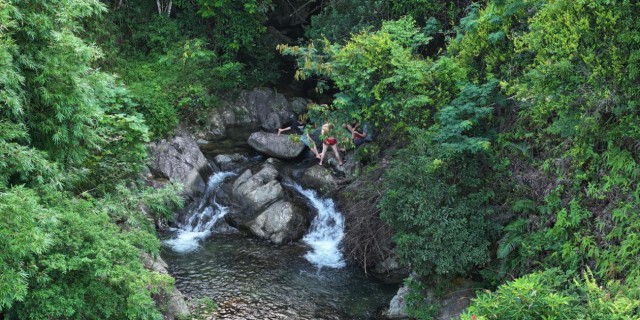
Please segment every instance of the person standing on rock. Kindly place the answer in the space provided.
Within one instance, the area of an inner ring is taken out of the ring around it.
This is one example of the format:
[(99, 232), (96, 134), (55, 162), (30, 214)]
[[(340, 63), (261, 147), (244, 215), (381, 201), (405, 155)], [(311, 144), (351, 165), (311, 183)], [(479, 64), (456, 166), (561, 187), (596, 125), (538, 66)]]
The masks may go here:
[(313, 139), (309, 135), (309, 127), (304, 115), (301, 115), (298, 120), (294, 118), (296, 117), (292, 116), (290, 117), (294, 119), (291, 125), (287, 127), (278, 129), (278, 135), (285, 131), (291, 130), (294, 133), (300, 135), (300, 141), (308, 147), (314, 154), (316, 158), (320, 159), (320, 155), (317, 147)]
[(337, 143), (337, 139), (330, 134), (333, 129), (333, 125), (329, 123), (325, 123), (322, 127), (321, 136), (324, 137), (323, 144), (322, 152), (320, 154), (320, 160), (319, 165), (323, 165), (324, 157), (329, 146), (331, 147), (341, 167), (344, 164), (339, 153)]

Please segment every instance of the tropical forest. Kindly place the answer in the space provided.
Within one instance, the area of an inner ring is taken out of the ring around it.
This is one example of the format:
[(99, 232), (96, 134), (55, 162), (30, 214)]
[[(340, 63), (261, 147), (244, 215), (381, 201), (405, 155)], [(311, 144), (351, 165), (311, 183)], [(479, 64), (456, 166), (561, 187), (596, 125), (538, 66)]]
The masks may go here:
[(627, 0), (0, 0), (0, 319), (328, 319), (458, 319), (462, 320), (523, 319), (640, 320), (640, 2)]

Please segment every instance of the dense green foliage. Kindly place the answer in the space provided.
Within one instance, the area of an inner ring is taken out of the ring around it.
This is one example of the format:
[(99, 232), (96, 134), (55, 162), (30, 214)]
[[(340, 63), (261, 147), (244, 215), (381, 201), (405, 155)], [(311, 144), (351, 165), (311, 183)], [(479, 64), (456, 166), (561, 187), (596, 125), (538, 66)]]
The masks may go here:
[[(498, 0), (449, 11), (430, 6), (437, 2), (397, 2), (390, 11), (379, 11), (383, 2), (370, 2), (359, 20), (349, 18), (350, 13), (333, 2), (323, 14), (334, 21), (313, 21), (319, 26), (307, 33), (317, 38), (305, 47), (280, 46), (281, 52), (298, 58), (298, 78), (321, 77), (320, 88), (331, 86), (340, 91), (329, 108), (338, 122), (353, 118), (374, 122), (399, 140), (410, 140), (389, 164), (384, 185), (385, 193), (379, 203), (381, 215), (394, 229), (398, 253), (421, 275), (455, 275), (477, 270), (490, 286), (524, 275), (495, 293), (481, 296), (466, 316), (491, 319), (582, 318), (637, 318), (639, 312), (636, 288), (640, 285), (638, 243), (640, 199), (638, 195), (638, 52), (640, 26), (637, 21), (638, 5), (633, 1)], [(538, 293), (531, 308), (519, 308), (510, 298)], [(416, 11), (456, 25), (451, 33), (442, 24), (438, 30), (428, 18), (416, 18)], [(435, 48), (429, 37), (442, 32), (453, 35), (442, 48)], [(545, 270), (553, 268), (565, 271), (563, 281)], [(371, 12), (394, 12), (383, 17), (395, 22), (383, 22)], [(333, 23), (339, 26), (337, 34), (323, 32)], [(588, 269), (594, 270), (573, 284), (565, 279), (579, 279)], [(464, 18), (442, 19), (464, 11)], [(415, 17), (398, 19), (397, 13)], [(537, 285), (543, 291), (531, 292)]]
[(178, 123), (205, 125), (209, 111), (217, 106), (227, 90), (245, 85), (259, 85), (273, 80), (278, 77), (274, 72), (279, 66), (273, 60), (275, 53), (272, 47), (266, 49), (263, 39), (266, 29), (263, 24), (271, 7), (270, 1), (232, 1), (185, 0), (173, 1), (175, 17), (159, 14), (155, 3), (151, 1), (105, 1), (111, 10), (87, 30), (89, 36), (102, 45), (108, 58), (100, 62), (107, 70), (117, 73), (129, 90), (133, 104), (130, 109), (143, 115), (153, 138), (162, 138), (171, 133)]
[(493, 157), (488, 137), (489, 119), (493, 111), (490, 105), (495, 98), (491, 93), (495, 91), (495, 84), (490, 83), (482, 87), (469, 85), (462, 89), (460, 96), (438, 112), (438, 123), (425, 132), (417, 132), (413, 135), (411, 144), (399, 153), (390, 166), (385, 183), (386, 193), (380, 203), (381, 215), (394, 229), (399, 253), (412, 263), (413, 270), (421, 274), (465, 274), (471, 267), (487, 262), (489, 257), (488, 248), (492, 229), (486, 220), (492, 214), (490, 204), (494, 194), (487, 184), (494, 172)]
[[(344, 45), (332, 44), (325, 40), (310, 44), (308, 47), (290, 47), (282, 44), (279, 48), (282, 53), (298, 56), (299, 69), (296, 74), (298, 78), (304, 79), (316, 75), (327, 77), (340, 91), (333, 104), (332, 111), (328, 116), (333, 118), (336, 123), (348, 122), (352, 119), (365, 119), (379, 126), (390, 125), (399, 130), (405, 130), (411, 127), (426, 128), (431, 122), (434, 110), (451, 99), (457, 91), (456, 83), (457, 79), (464, 76), (463, 70), (448, 61), (434, 62), (416, 55), (417, 48), (428, 43), (429, 37), (421, 32), (410, 17), (395, 21), (385, 22), (378, 32), (365, 32), (355, 35)], [(423, 108), (426, 104), (430, 108)]]
[(449, 32), (465, 14), (467, 7), (472, 1), (466, 0), (449, 1), (437, 0), (330, 0), (321, 12), (311, 17), (311, 24), (306, 31), (306, 36), (311, 39), (326, 38), (333, 42), (338, 42), (342, 43), (348, 41), (351, 35), (370, 30), (379, 28), (384, 21), (392, 21), (407, 16), (419, 22), (425, 30), (434, 31), (440, 26), (440, 32)]
[(173, 188), (157, 192), (140, 188), (129, 189), (122, 187), (139, 173), (146, 158), (145, 143), (149, 141), (148, 130), (142, 117), (134, 111), (129, 92), (110, 75), (94, 68), (102, 52), (82, 38), (83, 24), (107, 10), (97, 1), (4, 1), (0, 2), (0, 108), (0, 247), (0, 317), (11, 319), (89, 318), (94, 319), (160, 319), (161, 315), (151, 294), (172, 290), (172, 278), (145, 270), (139, 257), (141, 251), (158, 255), (159, 242), (149, 221), (139, 210), (143, 203), (164, 217), (180, 200)]
[(636, 319), (637, 312), (640, 302), (637, 297), (630, 296), (628, 290), (617, 283), (609, 283), (606, 289), (597, 284), (592, 274), (587, 270), (582, 279), (571, 279), (554, 268), (544, 272), (529, 274), (499, 287), (495, 293), (489, 292), (483, 293), (477, 298), (472, 306), (460, 317), (464, 320), (509, 319), (629, 319)]
[[(280, 44), (278, 51), (297, 60), (296, 80), (316, 80), (318, 92), (336, 92), (332, 104), (313, 107), (309, 114), (315, 122), (330, 120), (336, 124), (357, 120), (376, 126), (378, 142), (356, 150), (357, 156), (384, 172), (379, 194), (370, 205), (393, 230), (396, 252), (421, 277), (476, 276), (490, 291), (481, 293), (462, 319), (536, 319), (543, 318), (634, 319), (640, 312), (640, 192), (638, 188), (640, 139), (640, 76), (640, 5), (630, 0), (536, 0), (442, 1), (332, 0), (319, 3), (305, 27), (303, 45)], [(181, 203), (174, 189), (148, 190), (136, 181), (146, 159), (146, 142), (168, 136), (179, 123), (207, 126), (207, 116), (231, 88), (269, 83), (280, 77), (273, 36), (280, 33), (266, 27), (281, 1), (182, 0), (170, 2), (137, 1), (59, 0), (0, 0), (0, 248), (0, 318), (79, 318), (145, 319), (161, 317), (151, 295), (171, 288), (171, 279), (145, 270), (138, 259), (141, 252), (157, 254), (159, 243), (140, 206), (149, 207), (156, 218), (171, 216), (171, 208)], [(427, 319), (435, 309), (423, 303), (420, 289), (415, 290), (409, 303), (415, 316)], [(371, 155), (390, 146), (399, 152)]]

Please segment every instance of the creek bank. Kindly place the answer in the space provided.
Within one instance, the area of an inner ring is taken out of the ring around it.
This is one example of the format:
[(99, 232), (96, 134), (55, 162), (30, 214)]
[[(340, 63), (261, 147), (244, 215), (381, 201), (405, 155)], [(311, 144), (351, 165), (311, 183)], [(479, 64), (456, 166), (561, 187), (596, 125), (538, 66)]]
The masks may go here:
[[(156, 188), (161, 188), (170, 183), (181, 183), (184, 187), (182, 194), (185, 198), (192, 200), (202, 196), (206, 188), (206, 179), (214, 172), (219, 171), (216, 165), (211, 163), (207, 160), (190, 134), (184, 131), (180, 131), (173, 137), (150, 143), (148, 147), (148, 174), (144, 177), (146, 184)], [(176, 287), (169, 292), (162, 292), (155, 295), (154, 299), (164, 312), (164, 320), (183, 319), (190, 317), (190, 312), (183, 295)], [(166, 263), (160, 257), (154, 258), (143, 252), (141, 259), (146, 268), (159, 274), (168, 275)], [(167, 227), (167, 222), (155, 220), (156, 227), (162, 229)], [(147, 208), (142, 207), (142, 211), (149, 216)]]
[[(186, 302), (183, 294), (176, 288), (171, 288), (171, 292), (167, 292), (163, 289), (158, 293), (153, 296), (154, 300), (161, 310), (165, 310), (163, 314), (164, 320), (185, 319), (189, 318), (191, 314), (189, 307)], [(167, 270), (168, 266), (166, 262), (160, 257), (153, 257), (149, 254), (145, 252), (140, 254), (140, 258), (146, 269), (162, 275), (169, 275)]]
[[(438, 285), (432, 282), (432, 286), (426, 290), (425, 296), (423, 304), (430, 304), (436, 306), (438, 310), (433, 319), (445, 320), (456, 319), (471, 304), (471, 299), (475, 298), (475, 283), (469, 279), (463, 278), (456, 278), (450, 280), (446, 285), (442, 284)], [(411, 290), (405, 283), (398, 291), (391, 301), (385, 315), (392, 319), (409, 319), (405, 309), (407, 302), (407, 296)], [(413, 273), (410, 277), (415, 280), (419, 277)]]

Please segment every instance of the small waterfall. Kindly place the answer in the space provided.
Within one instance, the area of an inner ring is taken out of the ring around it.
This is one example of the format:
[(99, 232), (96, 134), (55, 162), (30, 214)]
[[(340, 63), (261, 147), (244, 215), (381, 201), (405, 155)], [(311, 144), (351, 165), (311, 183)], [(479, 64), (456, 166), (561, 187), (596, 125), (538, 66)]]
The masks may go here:
[(227, 209), (215, 201), (215, 192), (223, 181), (227, 178), (236, 174), (232, 172), (219, 172), (210, 176), (204, 194), (198, 203), (190, 213), (189, 211), (189, 217), (185, 223), (178, 226), (176, 235), (172, 239), (164, 241), (164, 244), (170, 247), (177, 252), (190, 252), (196, 250), (199, 246), (199, 241), (206, 238), (211, 234), (211, 230), (218, 221), (226, 215)]
[(294, 183), (293, 188), (309, 200), (313, 207), (319, 212), (312, 222), (309, 233), (303, 237), (303, 241), (313, 249), (305, 254), (305, 258), (310, 262), (318, 267), (343, 268), (346, 264), (340, 249), (340, 244), (344, 237), (344, 217), (336, 210), (332, 199), (322, 199), (315, 191), (303, 189), (300, 185)]

